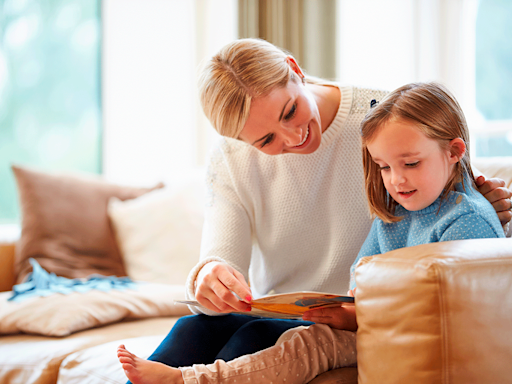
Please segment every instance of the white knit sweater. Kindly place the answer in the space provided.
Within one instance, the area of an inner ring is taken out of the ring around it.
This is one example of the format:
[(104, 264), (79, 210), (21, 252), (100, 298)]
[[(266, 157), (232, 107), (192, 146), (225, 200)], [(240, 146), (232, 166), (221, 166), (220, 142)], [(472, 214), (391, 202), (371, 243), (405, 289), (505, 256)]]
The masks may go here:
[(207, 200), (201, 250), (201, 262), (190, 272), (187, 284), (187, 297), (194, 300), (194, 287), (197, 274), (203, 265), (213, 260), (224, 261), (242, 273), (249, 282), (255, 299), (272, 292), (277, 293), (305, 290), (346, 294), (349, 287), (349, 270), (368, 233), (371, 224), (363, 188), (364, 183), (361, 155), (360, 122), (368, 110), (372, 99), (380, 100), (386, 92), (341, 86), (341, 102), (335, 119), (323, 134), (320, 147), (311, 155), (287, 154), (270, 156), (239, 140), (222, 138), (211, 154), (207, 177)]

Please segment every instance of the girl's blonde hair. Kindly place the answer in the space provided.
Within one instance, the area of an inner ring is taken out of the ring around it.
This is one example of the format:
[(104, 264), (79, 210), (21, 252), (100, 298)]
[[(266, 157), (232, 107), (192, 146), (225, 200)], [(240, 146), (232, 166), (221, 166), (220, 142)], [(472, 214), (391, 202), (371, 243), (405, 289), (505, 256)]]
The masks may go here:
[(252, 99), (258, 97), (265, 96), (276, 88), (285, 87), (290, 79), (300, 81), (298, 77), (287, 62), (288, 54), (267, 41), (258, 39), (239, 39), (225, 46), (207, 62), (202, 71), (199, 81), (199, 89), (201, 105), (206, 116), (214, 127), (221, 135), (237, 139), (248, 118)]
[(384, 124), (392, 119), (409, 121), (429, 138), (437, 141), (442, 149), (449, 150), (449, 142), (454, 139), (461, 138), (467, 147), (464, 154), (453, 153), (460, 156), (460, 161), (456, 163), (452, 175), (446, 185), (441, 198), (445, 200), (457, 182), (471, 182), (474, 186), (474, 178), (470, 163), (469, 146), (469, 134), (465, 118), (460, 106), (451, 93), (443, 86), (437, 83), (412, 83), (401, 87), (390, 93), (379, 103), (370, 110), (362, 122), (361, 128), (363, 161), (365, 180), (365, 189), (371, 214), (379, 217), (385, 222), (396, 222), (402, 219), (394, 215), (395, 209), (398, 204), (394, 201), (385, 189), (379, 166), (373, 162), (367, 146), (374, 136)]

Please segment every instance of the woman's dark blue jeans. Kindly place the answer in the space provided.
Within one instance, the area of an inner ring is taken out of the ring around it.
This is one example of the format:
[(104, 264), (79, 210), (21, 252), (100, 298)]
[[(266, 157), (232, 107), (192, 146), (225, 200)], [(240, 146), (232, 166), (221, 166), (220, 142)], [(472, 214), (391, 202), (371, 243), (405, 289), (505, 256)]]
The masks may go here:
[(231, 314), (223, 316), (191, 315), (180, 318), (163, 341), (148, 360), (160, 362), (173, 367), (188, 366), (195, 364), (211, 364), (217, 359), (228, 361), (246, 354), (254, 353), (274, 345), (281, 334), (287, 330), (302, 325), (310, 325), (314, 323), (298, 320), (290, 320), (266, 318), (258, 318), (244, 315)]

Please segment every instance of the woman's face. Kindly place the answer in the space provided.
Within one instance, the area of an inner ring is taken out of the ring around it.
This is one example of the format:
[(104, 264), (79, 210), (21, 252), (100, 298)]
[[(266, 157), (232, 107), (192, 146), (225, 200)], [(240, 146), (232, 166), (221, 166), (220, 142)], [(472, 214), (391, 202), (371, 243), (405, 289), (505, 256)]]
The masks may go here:
[(321, 142), (322, 128), (320, 116), (316, 101), (307, 86), (297, 81), (290, 80), (286, 87), (276, 89), (264, 97), (256, 98), (252, 100), (248, 119), (239, 137), (243, 141), (270, 155), (274, 155), (286, 153), (307, 154), (313, 153), (319, 146)]

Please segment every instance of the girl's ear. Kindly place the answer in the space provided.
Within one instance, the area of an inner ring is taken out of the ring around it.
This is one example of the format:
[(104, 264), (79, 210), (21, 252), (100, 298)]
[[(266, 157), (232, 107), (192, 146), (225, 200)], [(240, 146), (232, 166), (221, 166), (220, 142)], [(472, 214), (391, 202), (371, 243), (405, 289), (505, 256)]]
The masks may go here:
[(305, 76), (300, 67), (296, 61), (292, 56), (287, 56), (285, 60), (294, 72), (298, 75), (300, 79), (304, 79)]
[(466, 150), (466, 146), (464, 141), (460, 138), (456, 138), (456, 139), (451, 140), (449, 144), (449, 158), (450, 164), (454, 164), (461, 160), (464, 155)]

